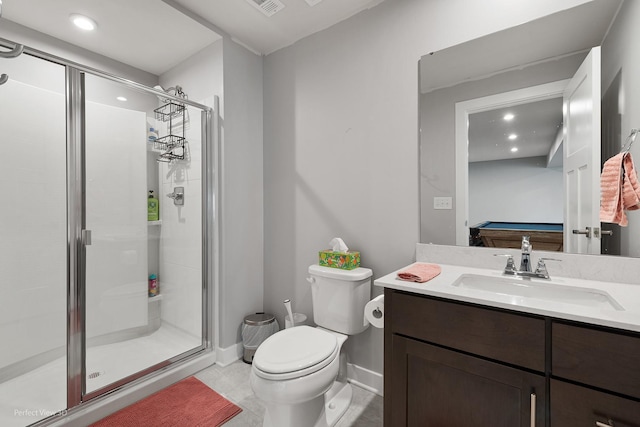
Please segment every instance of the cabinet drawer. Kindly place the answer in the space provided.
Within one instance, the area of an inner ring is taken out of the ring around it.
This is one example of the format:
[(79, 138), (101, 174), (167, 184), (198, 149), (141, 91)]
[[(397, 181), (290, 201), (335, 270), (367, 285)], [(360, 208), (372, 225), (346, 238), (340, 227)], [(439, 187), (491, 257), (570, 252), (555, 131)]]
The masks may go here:
[(543, 372), (545, 368), (545, 319), (520, 315), (417, 296), (394, 292), (391, 299), (391, 308), (386, 310), (390, 318), (391, 332), (400, 334), (519, 366)]
[(552, 374), (556, 377), (564, 378), (630, 396), (636, 398), (640, 398), (640, 338), (637, 337), (559, 323), (553, 323), (552, 330)]
[(550, 417), (551, 427), (584, 426), (597, 426), (596, 422), (617, 427), (640, 427), (640, 402), (627, 399), (552, 379), (550, 389)]

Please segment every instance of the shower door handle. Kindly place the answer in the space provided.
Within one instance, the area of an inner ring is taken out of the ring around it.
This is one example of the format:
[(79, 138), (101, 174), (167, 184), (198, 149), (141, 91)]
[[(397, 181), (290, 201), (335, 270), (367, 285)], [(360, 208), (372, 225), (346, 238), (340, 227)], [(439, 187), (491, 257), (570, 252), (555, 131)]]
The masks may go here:
[(81, 236), (82, 244), (85, 246), (90, 246), (92, 243), (92, 237), (91, 230), (86, 230), (86, 229), (81, 231)]

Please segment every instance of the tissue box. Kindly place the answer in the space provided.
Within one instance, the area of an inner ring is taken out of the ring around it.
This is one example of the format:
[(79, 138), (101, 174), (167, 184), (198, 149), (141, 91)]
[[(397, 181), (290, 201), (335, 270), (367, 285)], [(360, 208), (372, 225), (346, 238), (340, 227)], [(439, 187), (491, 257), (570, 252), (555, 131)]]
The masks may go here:
[(360, 254), (358, 251), (336, 252), (329, 250), (319, 251), (319, 265), (322, 266), (350, 270), (354, 269), (360, 266)]

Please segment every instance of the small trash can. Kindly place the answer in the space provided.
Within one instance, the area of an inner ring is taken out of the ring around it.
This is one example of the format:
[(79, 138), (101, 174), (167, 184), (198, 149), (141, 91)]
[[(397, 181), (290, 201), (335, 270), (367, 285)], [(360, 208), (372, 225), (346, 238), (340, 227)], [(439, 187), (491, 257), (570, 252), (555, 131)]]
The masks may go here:
[(279, 331), (279, 325), (274, 315), (263, 313), (256, 313), (245, 317), (242, 327), (242, 337), (244, 350), (243, 355), (243, 361), (247, 363), (252, 363), (254, 355), (259, 345), (271, 335)]

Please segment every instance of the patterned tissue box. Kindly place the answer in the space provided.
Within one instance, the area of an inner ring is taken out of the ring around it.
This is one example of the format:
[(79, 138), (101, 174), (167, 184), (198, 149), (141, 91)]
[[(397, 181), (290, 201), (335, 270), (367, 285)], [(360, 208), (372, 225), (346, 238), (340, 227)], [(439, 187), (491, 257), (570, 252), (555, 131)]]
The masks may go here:
[(319, 251), (319, 265), (322, 266), (350, 270), (354, 269), (360, 266), (360, 254), (358, 251), (336, 252), (329, 250)]

